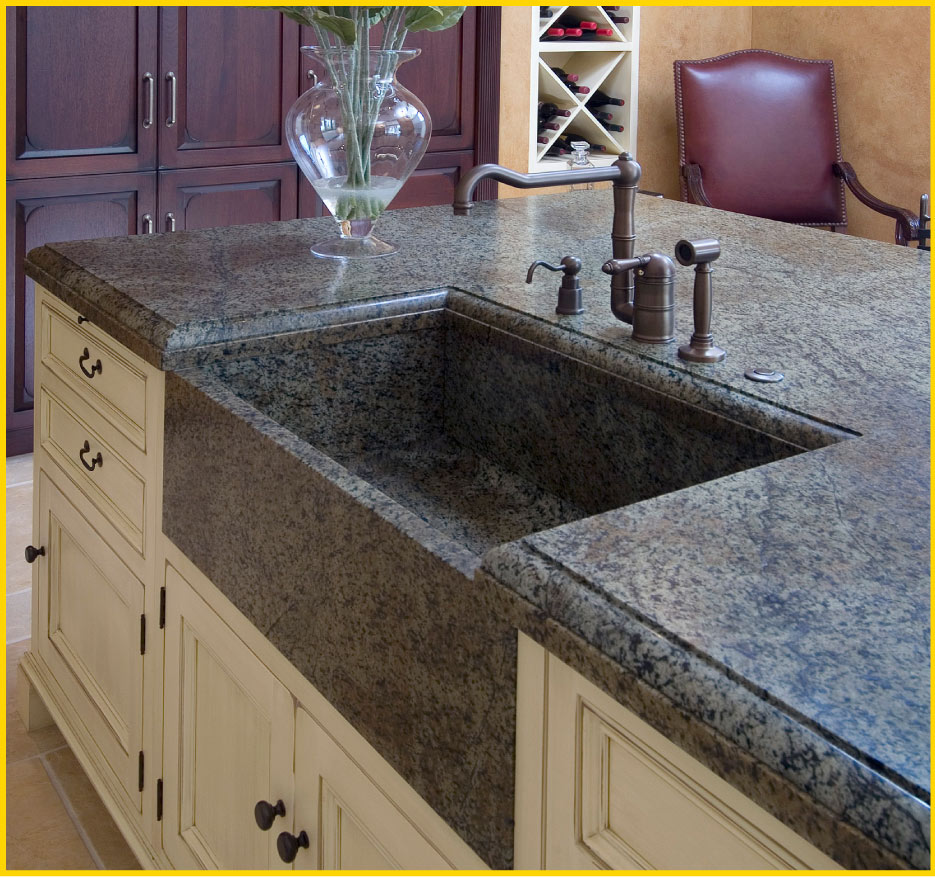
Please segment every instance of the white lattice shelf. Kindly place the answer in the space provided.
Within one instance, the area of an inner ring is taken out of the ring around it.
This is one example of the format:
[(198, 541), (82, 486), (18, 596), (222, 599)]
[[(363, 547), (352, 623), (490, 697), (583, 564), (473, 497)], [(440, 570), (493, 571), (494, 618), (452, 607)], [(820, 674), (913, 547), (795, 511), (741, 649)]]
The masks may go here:
[[(530, 98), (529, 171), (550, 170), (567, 165), (566, 157), (552, 157), (545, 155), (561, 135), (568, 134), (607, 151), (601, 152), (592, 149), (591, 160), (597, 166), (610, 164), (623, 150), (636, 154), (639, 7), (617, 7), (616, 15), (629, 17), (628, 23), (614, 23), (601, 6), (551, 6), (549, 17), (540, 17), (540, 7), (532, 7), (534, 43), (531, 48), (531, 57), (533, 90)], [(552, 41), (542, 39), (548, 28), (566, 19), (592, 21), (611, 31), (611, 35)], [(613, 114), (612, 122), (623, 126), (623, 132), (611, 132), (601, 124), (586, 104), (597, 89), (625, 102), (623, 106), (606, 106), (599, 109)], [(551, 102), (561, 109), (570, 111), (570, 116), (554, 118), (560, 129), (541, 132), (549, 141), (543, 144), (538, 142), (538, 104), (543, 101)], [(572, 92), (551, 69), (557, 68), (579, 77), (576, 84), (591, 89), (589, 94), (579, 95)]]

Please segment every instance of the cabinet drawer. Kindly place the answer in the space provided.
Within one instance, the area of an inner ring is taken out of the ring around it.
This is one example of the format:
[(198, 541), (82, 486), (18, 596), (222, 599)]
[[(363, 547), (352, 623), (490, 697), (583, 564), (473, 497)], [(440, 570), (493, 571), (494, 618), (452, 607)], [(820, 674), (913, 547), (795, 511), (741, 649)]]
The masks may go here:
[(137, 812), (141, 806), (138, 775), (143, 723), (143, 657), (141, 653), (141, 625), (145, 588), (42, 469), (38, 481), (39, 529), (38, 536), (46, 554), (38, 559), (38, 616), (34, 646), (59, 683), (77, 720), (87, 731), (86, 735), (119, 782), (120, 796)]
[(79, 394), (115, 427), (141, 450), (146, 451), (147, 373), (143, 362), (104, 333), (77, 322), (79, 314), (44, 292), (40, 300), (39, 356), (42, 363)]
[(60, 466), (117, 530), (139, 554), (145, 555), (148, 549), (145, 538), (146, 505), (149, 499), (146, 481), (113, 447), (100, 433), (107, 431), (94, 428), (76, 412), (76, 406), (68, 393), (55, 394), (44, 381), (39, 392), (39, 446)]

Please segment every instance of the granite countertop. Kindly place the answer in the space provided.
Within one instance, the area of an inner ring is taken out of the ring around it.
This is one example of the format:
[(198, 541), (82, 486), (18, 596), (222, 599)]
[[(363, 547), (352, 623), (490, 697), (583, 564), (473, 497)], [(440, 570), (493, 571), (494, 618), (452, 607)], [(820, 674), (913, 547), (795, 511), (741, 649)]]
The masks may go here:
[[(306, 249), (314, 238), (334, 233), (331, 220), (308, 220), (202, 231), (47, 245), (28, 254), (27, 273), (160, 369), (180, 369), (254, 338), (313, 327), (392, 295), (455, 288), (491, 300), (631, 361), (653, 382), (670, 382), (676, 396), (698, 402), (717, 394), (736, 406), (768, 404), (856, 434), (846, 441), (546, 531), (487, 552), (482, 569), (538, 610), (804, 791), (819, 804), (916, 868), (928, 867), (929, 847), (929, 371), (929, 255), (924, 252), (647, 197), (637, 198), (637, 252), (670, 252), (679, 238), (717, 237), (723, 254), (714, 265), (714, 334), (729, 357), (713, 367), (690, 365), (676, 359), (677, 345), (636, 345), (609, 310), (609, 280), (599, 269), (610, 253), (610, 192), (578, 192), (478, 204), (471, 218), (453, 217), (449, 207), (389, 212), (380, 222), (380, 236), (404, 245), (392, 258), (344, 264), (314, 259)], [(542, 274), (529, 286), (522, 282), (533, 259), (557, 261), (566, 254), (582, 257), (585, 313), (571, 318), (554, 315), (558, 276)], [(676, 333), (680, 344), (691, 333), (691, 269), (678, 270)], [(780, 384), (756, 385), (742, 376), (750, 366), (780, 370), (786, 377)]]

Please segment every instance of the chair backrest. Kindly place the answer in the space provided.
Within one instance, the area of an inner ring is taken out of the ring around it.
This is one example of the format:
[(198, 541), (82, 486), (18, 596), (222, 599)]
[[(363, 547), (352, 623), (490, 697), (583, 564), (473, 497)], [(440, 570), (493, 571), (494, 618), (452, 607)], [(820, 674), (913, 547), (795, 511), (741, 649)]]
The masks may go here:
[[(705, 193), (714, 207), (755, 216), (808, 225), (846, 226), (844, 183), (833, 174), (832, 164), (841, 160), (833, 61), (800, 59), (764, 50), (744, 50), (708, 59), (674, 61), (680, 165), (698, 164)], [(682, 177), (682, 199), (688, 201), (688, 190)]]

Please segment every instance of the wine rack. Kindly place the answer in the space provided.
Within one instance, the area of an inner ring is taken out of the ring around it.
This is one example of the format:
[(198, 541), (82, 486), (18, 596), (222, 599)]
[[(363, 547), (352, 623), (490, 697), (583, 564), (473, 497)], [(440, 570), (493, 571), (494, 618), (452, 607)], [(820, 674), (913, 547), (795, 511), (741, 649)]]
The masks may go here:
[[(553, 170), (567, 165), (567, 156), (551, 157), (547, 153), (561, 135), (570, 135), (606, 151), (591, 150), (591, 162), (597, 166), (610, 165), (623, 150), (636, 154), (639, 7), (616, 7), (613, 16), (629, 18), (627, 22), (615, 22), (602, 6), (550, 6), (531, 8), (533, 38), (531, 88), (529, 171)], [(573, 40), (544, 40), (548, 28), (569, 20), (590, 21), (610, 34), (589, 37), (587, 33)], [(602, 106), (600, 110), (612, 113), (612, 123), (621, 125), (624, 130), (617, 132), (606, 129), (586, 104), (597, 90), (624, 101), (624, 106)], [(552, 118), (558, 129), (538, 132), (538, 102), (550, 102), (571, 115)], [(588, 88), (589, 94), (575, 94), (554, 71), (553, 67), (578, 77), (576, 85)], [(548, 137), (546, 143), (537, 142), (540, 136)], [(549, 16), (539, 15), (548, 8)]]

